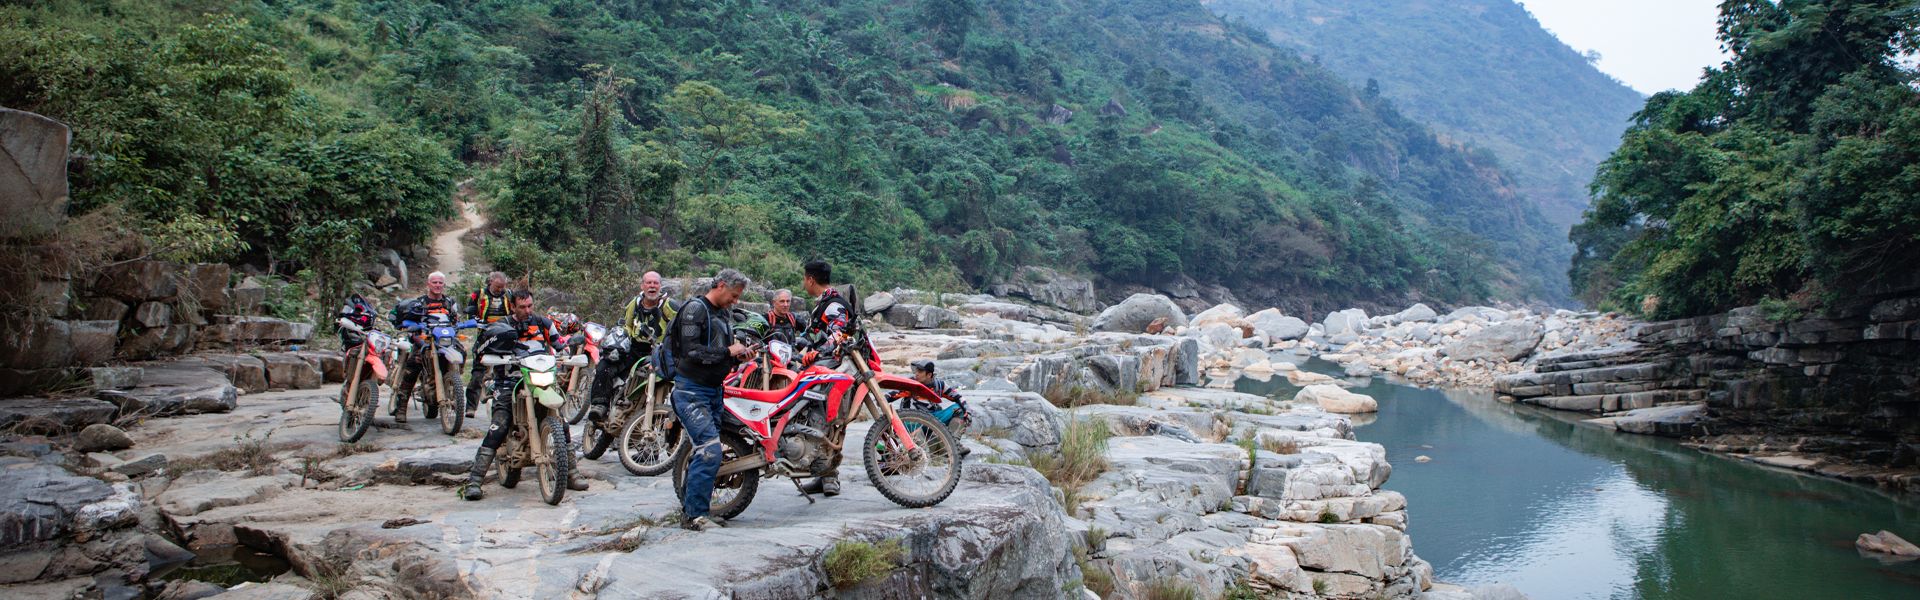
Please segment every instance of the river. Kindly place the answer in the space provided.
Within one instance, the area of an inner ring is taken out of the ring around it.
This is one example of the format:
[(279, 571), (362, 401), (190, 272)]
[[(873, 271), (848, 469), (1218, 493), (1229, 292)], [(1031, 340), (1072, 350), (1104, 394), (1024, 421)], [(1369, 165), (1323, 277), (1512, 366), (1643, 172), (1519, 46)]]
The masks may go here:
[[(1489, 393), (1422, 389), (1375, 379), (1354, 391), (1375, 397), (1381, 407), (1376, 419), (1357, 418), (1356, 437), (1383, 445), (1395, 470), (1385, 488), (1401, 492), (1409, 499), (1409, 530), (1417, 553), (1433, 564), (1438, 579), (1460, 585), (1509, 582), (1536, 600), (1572, 599), (1905, 600), (1920, 598), (1920, 561), (1886, 563), (1860, 554), (1852, 545), (1858, 534), (1888, 529), (1911, 540), (1920, 538), (1920, 501), (1896, 499), (1873, 489), (1748, 463), (1687, 448), (1671, 440), (1614, 433), (1542, 409), (1498, 403)], [(1286, 399), (1296, 390), (1282, 378), (1270, 383), (1241, 380), (1237, 390)], [(1311, 370), (1337, 375), (1337, 366), (1316, 359), (1305, 365)]]

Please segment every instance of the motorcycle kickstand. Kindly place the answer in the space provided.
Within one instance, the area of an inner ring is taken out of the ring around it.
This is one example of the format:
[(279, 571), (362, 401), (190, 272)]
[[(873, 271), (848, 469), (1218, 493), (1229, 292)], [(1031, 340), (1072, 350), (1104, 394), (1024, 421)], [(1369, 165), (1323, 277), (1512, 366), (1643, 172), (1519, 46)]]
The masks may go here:
[(808, 502), (810, 505), (816, 503), (816, 500), (807, 491), (799, 478), (796, 477), (791, 479), (796, 488), (800, 493)]

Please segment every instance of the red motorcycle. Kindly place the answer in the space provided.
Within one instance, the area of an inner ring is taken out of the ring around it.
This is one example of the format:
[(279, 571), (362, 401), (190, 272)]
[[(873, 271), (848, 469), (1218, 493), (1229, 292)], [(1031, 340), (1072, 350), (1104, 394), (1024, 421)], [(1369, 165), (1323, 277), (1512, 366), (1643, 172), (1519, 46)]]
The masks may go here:
[(349, 343), (344, 358), (347, 368), (346, 383), (342, 388), (340, 402), (342, 411), (338, 426), (338, 437), (342, 443), (354, 443), (364, 436), (373, 420), (379, 401), (379, 384), (388, 380), (389, 373), (385, 359), (394, 346), (392, 338), (345, 318), (336, 321), (341, 328), (343, 340)]
[[(860, 448), (865, 470), (882, 495), (903, 507), (918, 508), (936, 505), (952, 494), (961, 476), (960, 443), (933, 415), (921, 410), (896, 410), (887, 400), (889, 389), (937, 402), (939, 395), (913, 379), (883, 373), (879, 356), (858, 323), (830, 357), (815, 357), (794, 371), (772, 364), (772, 360), (756, 360), (736, 373), (724, 388), (724, 410), (719, 425), (723, 454), (711, 501), (711, 514), (724, 519), (737, 516), (751, 503), (761, 478), (790, 477), (805, 496), (800, 479), (832, 474), (839, 466), (847, 431), (863, 410), (873, 421)], [(673, 473), (676, 493), (683, 493), (690, 453), (683, 447)], [(824, 358), (836, 358), (849, 368), (850, 374), (816, 364)], [(757, 379), (768, 381), (773, 389), (751, 389), (736, 384)], [(691, 445), (683, 436), (682, 447)]]

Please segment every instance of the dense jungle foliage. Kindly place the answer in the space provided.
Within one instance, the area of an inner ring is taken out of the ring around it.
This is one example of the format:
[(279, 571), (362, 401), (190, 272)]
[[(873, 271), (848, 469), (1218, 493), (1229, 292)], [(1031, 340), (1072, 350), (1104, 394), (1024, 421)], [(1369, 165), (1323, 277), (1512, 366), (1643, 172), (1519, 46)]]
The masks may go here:
[(1910, 0), (1728, 0), (1722, 3), (1718, 34), (1732, 59), (1707, 73), (1692, 91), (1656, 94), (1637, 115), (1620, 148), (1603, 163), (1593, 184), (1594, 205), (1572, 235), (1578, 249), (1570, 275), (1578, 293), (1590, 302), (1664, 318), (1703, 314), (1758, 303), (1783, 316), (1812, 309), (1913, 274), (1920, 257), (1920, 100), (1913, 56), (1920, 47), (1920, 7)]
[[(1596, 165), (1618, 145), (1620, 134), (1645, 97), (1596, 69), (1586, 56), (1565, 45), (1518, 4), (1509, 0), (1214, 0), (1207, 7), (1267, 32), (1278, 45), (1297, 48), (1361, 87), (1374, 86), (1404, 112), (1450, 136), (1489, 150), (1505, 164), (1523, 192), (1561, 232), (1577, 221), (1589, 202), (1586, 190)], [(1572, 246), (1560, 244), (1569, 256)]]
[(624, 261), (675, 270), (722, 263), (777, 284), (796, 283), (803, 258), (827, 257), (862, 281), (950, 288), (993, 280), (1024, 264), (1054, 264), (1117, 284), (1163, 282), (1183, 274), (1258, 300), (1302, 296), (1330, 302), (1552, 297), (1561, 272), (1544, 222), (1488, 155), (1455, 145), (1255, 30), (1223, 21), (1192, 0), (1019, 1), (1009, 0), (790, 0), (175, 1), (78, 0), (0, 8), (1, 64), (0, 105), (42, 112), (75, 126), (75, 210), (121, 209), (138, 223), (194, 225), (146, 228), (148, 235), (189, 235), (231, 242), (193, 245), (207, 258), (250, 261), (329, 285), (352, 277), (356, 255), (420, 242), (447, 216), (453, 182), (473, 176), (504, 236), (486, 248), (490, 263), (519, 270), (619, 272)]

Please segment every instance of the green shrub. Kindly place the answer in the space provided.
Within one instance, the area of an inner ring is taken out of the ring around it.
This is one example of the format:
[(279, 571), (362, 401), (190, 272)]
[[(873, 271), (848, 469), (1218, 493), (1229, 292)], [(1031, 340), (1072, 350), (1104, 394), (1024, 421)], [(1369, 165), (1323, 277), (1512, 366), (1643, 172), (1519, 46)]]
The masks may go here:
[(854, 540), (842, 540), (835, 543), (825, 555), (823, 565), (830, 583), (837, 589), (846, 589), (886, 575), (898, 566), (905, 553), (898, 539), (877, 544)]

